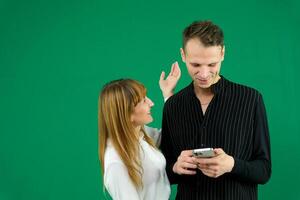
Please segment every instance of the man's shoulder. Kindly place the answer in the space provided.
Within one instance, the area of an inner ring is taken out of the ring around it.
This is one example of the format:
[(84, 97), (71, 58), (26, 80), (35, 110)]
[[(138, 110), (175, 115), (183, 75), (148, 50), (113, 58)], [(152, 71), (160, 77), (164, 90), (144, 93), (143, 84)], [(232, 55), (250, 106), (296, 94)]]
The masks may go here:
[(228, 81), (227, 91), (237, 95), (242, 95), (242, 96), (246, 95), (250, 97), (251, 96), (255, 98), (261, 96), (261, 93), (256, 89), (250, 86), (239, 83), (234, 82), (230, 81)]
[(184, 102), (189, 98), (190, 98), (191, 94), (191, 86), (190, 84), (188, 85), (184, 88), (179, 91), (170, 97), (165, 103), (165, 105), (170, 106), (175, 105), (173, 104), (177, 104), (177, 105)]

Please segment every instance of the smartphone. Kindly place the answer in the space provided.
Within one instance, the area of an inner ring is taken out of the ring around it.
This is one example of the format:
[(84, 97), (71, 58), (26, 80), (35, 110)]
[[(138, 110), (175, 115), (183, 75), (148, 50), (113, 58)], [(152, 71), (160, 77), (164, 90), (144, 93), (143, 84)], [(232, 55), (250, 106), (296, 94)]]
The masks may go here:
[(208, 158), (216, 156), (215, 155), (215, 151), (214, 153), (213, 148), (202, 148), (198, 149), (194, 149), (193, 152), (192, 151), (194, 157), (204, 158)]

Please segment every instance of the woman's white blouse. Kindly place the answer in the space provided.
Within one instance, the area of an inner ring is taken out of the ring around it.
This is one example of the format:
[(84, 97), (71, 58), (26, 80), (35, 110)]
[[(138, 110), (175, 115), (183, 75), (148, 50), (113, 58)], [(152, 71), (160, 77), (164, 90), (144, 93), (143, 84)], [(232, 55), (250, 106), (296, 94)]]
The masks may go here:
[[(170, 193), (170, 185), (165, 171), (166, 161), (164, 157), (161, 152), (156, 149), (152, 147), (145, 141), (141, 137), (140, 142), (141, 154), (140, 156), (143, 169), (142, 182), (143, 180), (143, 187), (139, 189), (136, 189), (129, 177), (126, 166), (123, 163), (121, 159), (109, 140), (108, 141), (107, 146), (104, 157), (105, 162), (104, 163), (105, 172), (104, 173), (104, 184), (109, 193), (114, 200), (165, 200), (169, 199)], [(155, 140), (157, 145), (160, 141), (160, 134), (158, 130), (147, 127), (145, 127), (146, 132)]]

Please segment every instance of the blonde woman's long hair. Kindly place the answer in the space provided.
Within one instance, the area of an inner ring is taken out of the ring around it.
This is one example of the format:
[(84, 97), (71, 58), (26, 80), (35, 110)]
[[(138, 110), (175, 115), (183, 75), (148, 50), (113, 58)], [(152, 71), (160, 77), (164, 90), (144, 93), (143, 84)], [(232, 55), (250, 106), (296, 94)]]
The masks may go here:
[[(143, 187), (142, 178), (143, 169), (141, 165), (139, 140), (141, 136), (137, 134), (134, 126), (130, 119), (135, 106), (146, 96), (146, 89), (142, 84), (137, 81), (129, 79), (119, 79), (121, 80), (116, 80), (109, 83), (104, 86), (99, 97), (98, 108), (99, 142), (99, 158), (101, 162), (102, 176), (104, 173), (104, 162), (105, 164), (104, 156), (108, 138), (109, 138), (113, 146), (116, 150), (122, 160), (128, 171), (129, 176), (136, 188)], [(143, 126), (140, 132), (144, 134), (145, 141), (155, 148), (154, 144), (150, 137), (146, 135)]]

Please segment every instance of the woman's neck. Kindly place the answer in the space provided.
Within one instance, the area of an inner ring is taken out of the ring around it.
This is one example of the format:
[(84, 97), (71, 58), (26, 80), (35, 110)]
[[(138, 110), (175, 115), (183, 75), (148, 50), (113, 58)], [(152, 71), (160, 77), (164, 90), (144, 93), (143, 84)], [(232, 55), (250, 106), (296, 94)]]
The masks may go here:
[(140, 137), (141, 135), (142, 137), (141, 126), (140, 124), (139, 126), (135, 126), (135, 134)]

